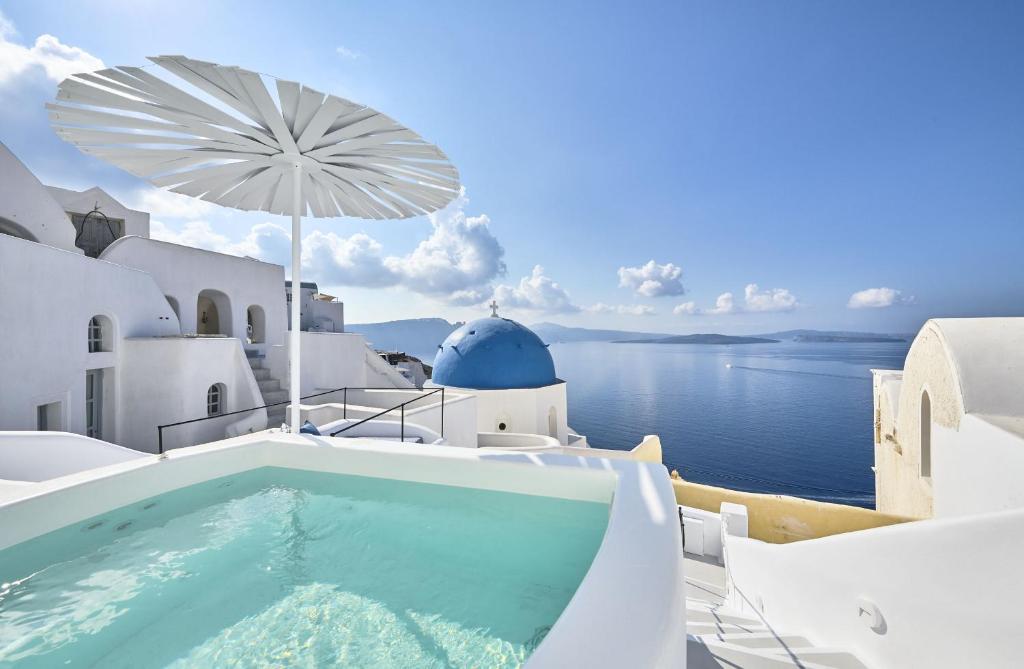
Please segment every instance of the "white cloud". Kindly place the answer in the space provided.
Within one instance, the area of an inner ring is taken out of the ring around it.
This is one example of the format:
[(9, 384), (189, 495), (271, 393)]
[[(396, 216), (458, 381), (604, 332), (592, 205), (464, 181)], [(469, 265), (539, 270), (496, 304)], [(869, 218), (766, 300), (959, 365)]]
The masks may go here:
[(152, 216), (158, 218), (173, 218), (191, 220), (205, 218), (216, 208), (212, 203), (196, 198), (153, 187), (148, 187), (136, 191), (133, 196), (129, 198), (131, 208), (147, 212)]
[[(504, 250), (491, 232), (488, 216), (467, 217), (464, 210), (469, 201), (463, 193), (451, 206), (430, 216), (431, 234), (410, 253), (402, 256), (386, 255), (382, 244), (364, 232), (345, 237), (332, 232), (314, 231), (304, 237), (302, 259), (304, 277), (330, 285), (369, 287), (402, 286), (414, 292), (440, 298), (461, 305), (477, 304), (489, 298), (492, 292), (490, 282), (505, 273)], [(188, 220), (180, 230), (173, 230), (159, 220), (151, 222), (151, 234), (154, 238), (230, 254), (247, 256), (283, 265), (290, 265), (290, 231), (282, 226), (268, 222), (255, 225), (241, 240), (236, 242), (215, 231), (204, 220)], [(174, 194), (166, 197), (156, 190), (142, 192), (140, 205), (147, 204), (169, 216), (188, 218), (198, 215), (203, 209), (193, 209)]]
[(655, 309), (647, 305), (636, 304), (632, 305), (611, 305), (599, 302), (587, 308), (584, 310), (594, 313), (616, 313), (622, 315), (643, 316), (656, 315)]
[(368, 287), (385, 287), (399, 285), (403, 278), (387, 266), (388, 258), (383, 256), (381, 244), (365, 233), (357, 233), (345, 238), (333, 233), (314, 231), (303, 240), (303, 270), (309, 272), (311, 278), (338, 285)]
[(4, 39), (16, 37), (17, 35), (17, 31), (13, 24), (0, 11), (0, 38)]
[(695, 302), (689, 301), (680, 304), (673, 308), (673, 314), (678, 315), (692, 315), (700, 312)]
[(683, 270), (670, 262), (660, 266), (653, 259), (639, 267), (620, 267), (618, 271), (619, 281), (619, 286), (635, 290), (637, 294), (647, 297), (670, 296), (677, 296), (686, 293), (680, 279)]
[(469, 217), (464, 213), (469, 201), (463, 189), (458, 198), (446, 208), (428, 216), (434, 232), (417, 246), (411, 254), (401, 257), (389, 257), (384, 261), (387, 268), (401, 278), (410, 289), (429, 294), (441, 295), (470, 290), (480, 290), (492, 280), (505, 274), (504, 249), (490, 230), (490, 219), (485, 215)]
[(770, 312), (791, 311), (799, 305), (796, 298), (788, 289), (778, 288), (761, 291), (757, 284), (751, 283), (745, 287), (745, 303), (747, 311)]
[(732, 292), (727, 292), (718, 296), (715, 307), (706, 311), (705, 313), (716, 315), (733, 313), (737, 310), (734, 301), (734, 297)]
[(672, 310), (675, 315), (722, 315), (746, 312), (775, 312), (792, 311), (800, 305), (796, 297), (787, 289), (780, 288), (761, 291), (757, 284), (750, 283), (745, 288), (743, 305), (737, 305), (733, 292), (725, 292), (718, 296), (714, 307), (707, 309), (703, 309), (697, 306), (695, 302), (690, 301), (679, 304)]
[(580, 307), (574, 304), (568, 294), (561, 286), (546, 275), (542, 266), (538, 265), (533, 268), (530, 276), (522, 278), (517, 286), (503, 285), (497, 286), (494, 291), (494, 298), (500, 306), (509, 308), (530, 310), (551, 313), (570, 313), (580, 311)]
[(177, 244), (221, 252), (227, 252), (231, 245), (228, 237), (214, 231), (207, 221), (188, 221), (180, 231), (173, 230), (160, 221), (154, 220), (150, 226), (150, 236), (154, 239), (170, 242)]
[(57, 37), (47, 34), (39, 35), (31, 47), (16, 42), (17, 32), (13, 24), (0, 12), (0, 86), (7, 85), (22, 76), (34, 72), (41, 72), (49, 79), (59, 82), (73, 74), (104, 69), (104, 64), (100, 59), (79, 48), (63, 44)]
[(336, 53), (340, 56), (347, 59), (352, 60), (360, 59), (363, 55), (359, 52), (346, 47), (342, 45), (336, 46)]
[(914, 296), (904, 296), (901, 291), (885, 287), (871, 288), (853, 293), (849, 299), (847, 307), (852, 309), (871, 308), (884, 308), (893, 306), (911, 304), (914, 300)]

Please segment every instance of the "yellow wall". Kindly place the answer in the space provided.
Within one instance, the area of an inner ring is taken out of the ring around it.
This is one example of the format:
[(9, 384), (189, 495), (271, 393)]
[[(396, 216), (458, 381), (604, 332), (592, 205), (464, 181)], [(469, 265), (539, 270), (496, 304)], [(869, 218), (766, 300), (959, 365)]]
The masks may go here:
[(858, 507), (827, 503), (787, 496), (744, 492), (689, 482), (681, 479), (674, 471), (673, 482), (676, 500), (678, 504), (718, 513), (722, 502), (733, 502), (747, 507), (749, 524), (749, 536), (770, 543), (785, 543), (894, 524), (909, 521), (914, 518), (882, 513)]

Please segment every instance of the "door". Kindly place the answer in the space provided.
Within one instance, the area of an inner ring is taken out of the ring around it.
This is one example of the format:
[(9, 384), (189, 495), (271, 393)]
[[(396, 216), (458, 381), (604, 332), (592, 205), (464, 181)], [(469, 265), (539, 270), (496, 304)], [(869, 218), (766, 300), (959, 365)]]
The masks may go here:
[(98, 439), (102, 438), (103, 369), (95, 369), (86, 371), (86, 390), (85, 401), (86, 423), (86, 436)]

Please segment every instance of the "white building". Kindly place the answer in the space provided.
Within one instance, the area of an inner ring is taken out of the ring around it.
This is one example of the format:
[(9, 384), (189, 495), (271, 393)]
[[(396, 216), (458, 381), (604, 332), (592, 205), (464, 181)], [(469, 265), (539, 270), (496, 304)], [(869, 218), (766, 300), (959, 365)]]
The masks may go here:
[[(344, 305), (337, 297), (326, 294), (320, 292), (316, 283), (302, 281), (300, 295), (300, 327), (301, 331), (326, 332), (344, 332)], [(290, 306), (293, 295), (291, 280), (285, 282), (287, 300)]]
[(876, 500), (879, 511), (919, 517), (959, 515), (1024, 507), (1024, 488), (1019, 484), (1024, 475), (1024, 395), (1020, 389), (1024, 375), (1024, 318), (930, 319), (913, 341), (903, 370), (874, 370)]
[(572, 433), (567, 423), (567, 406), (566, 383), (557, 377), (553, 360), (546, 345), (534, 332), (514, 320), (498, 317), (496, 307), (493, 316), (468, 322), (452, 332), (440, 346), (433, 365), (433, 375), (429, 387), (444, 387), (475, 396), (477, 404), (477, 428), (480, 433), (517, 433), (545, 435), (564, 445), (585, 446), (583, 438)]
[[(12, 355), (0, 356), (0, 430), (64, 430), (148, 452), (158, 449), (157, 426), (285, 401), (287, 373), (287, 320), (284, 270), (280, 265), (149, 239), (149, 214), (126, 208), (98, 187), (79, 192), (44, 186), (7, 148), (0, 143), (0, 323)], [(372, 353), (361, 336), (343, 333), (342, 303), (317, 299), (312, 332), (302, 334), (311, 354), (304, 357), (304, 395), (345, 386), (410, 388), (412, 384)], [(267, 410), (172, 428), (165, 436), (169, 447), (221, 438), (228, 434), (264, 429), (268, 423)], [(269, 408), (269, 425), (280, 425), (285, 405)], [(335, 319), (325, 328), (325, 317)]]

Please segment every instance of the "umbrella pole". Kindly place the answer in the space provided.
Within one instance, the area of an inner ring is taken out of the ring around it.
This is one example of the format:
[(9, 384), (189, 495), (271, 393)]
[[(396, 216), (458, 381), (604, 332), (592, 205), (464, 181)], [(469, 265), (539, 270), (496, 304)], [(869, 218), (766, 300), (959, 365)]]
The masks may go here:
[(290, 433), (299, 434), (301, 425), (300, 394), (301, 362), (300, 358), (301, 332), (301, 214), (302, 200), (301, 187), (302, 165), (297, 160), (293, 165), (293, 188), (291, 250), (291, 340), (289, 349), (290, 377), (289, 385), (291, 414), (290, 419)]

